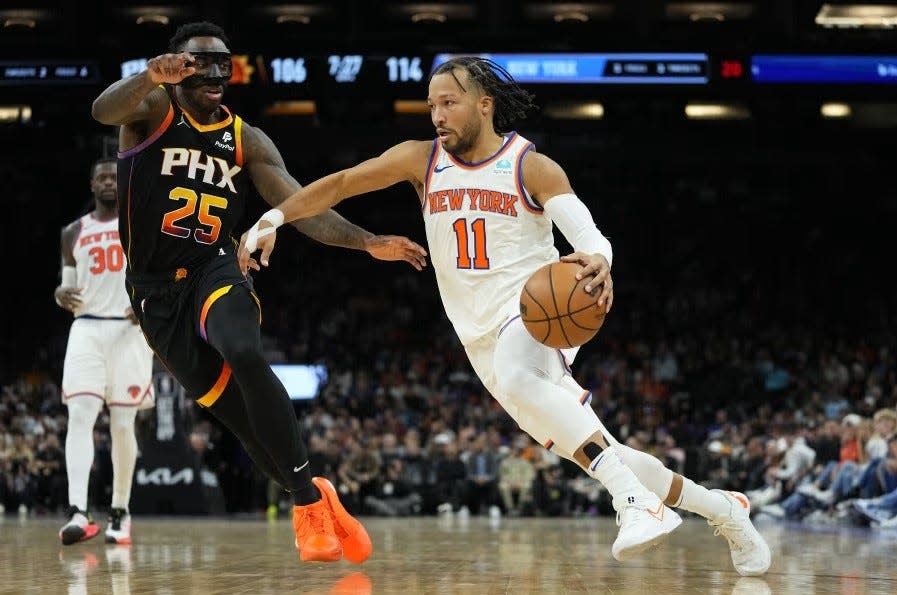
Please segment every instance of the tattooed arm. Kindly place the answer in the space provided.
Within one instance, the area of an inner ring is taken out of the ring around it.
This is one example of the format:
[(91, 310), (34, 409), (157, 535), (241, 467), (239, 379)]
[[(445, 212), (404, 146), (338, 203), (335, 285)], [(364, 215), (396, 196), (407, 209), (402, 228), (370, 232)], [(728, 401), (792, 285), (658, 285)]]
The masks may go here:
[[(378, 236), (353, 224), (331, 209), (313, 217), (295, 221), (291, 223), (297, 230), (315, 240), (328, 245), (367, 251), (374, 257), (381, 260), (404, 260), (419, 270), (425, 265), (425, 251), (418, 245), (404, 237), (396, 236)], [(269, 137), (263, 131), (245, 124), (242, 129), (242, 138), (245, 160), (251, 179), (262, 198), (274, 208), (302, 186), (290, 175), (278, 150)]]

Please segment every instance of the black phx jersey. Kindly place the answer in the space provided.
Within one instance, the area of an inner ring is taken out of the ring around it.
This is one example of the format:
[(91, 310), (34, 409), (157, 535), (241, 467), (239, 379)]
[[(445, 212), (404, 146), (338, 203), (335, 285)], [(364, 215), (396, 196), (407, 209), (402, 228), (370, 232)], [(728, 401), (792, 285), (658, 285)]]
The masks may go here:
[(241, 138), (242, 120), (221, 106), (227, 118), (215, 124), (201, 125), (179, 107), (170, 92), (171, 107), (161, 127), (137, 146), (119, 154), (118, 169), (119, 196), (125, 208), (119, 222), (121, 242), (126, 251), (129, 273), (144, 274), (164, 274), (182, 269), (193, 270), (220, 254), (222, 248), (233, 251), (232, 230), (243, 213), (249, 182), (248, 173), (244, 171)]

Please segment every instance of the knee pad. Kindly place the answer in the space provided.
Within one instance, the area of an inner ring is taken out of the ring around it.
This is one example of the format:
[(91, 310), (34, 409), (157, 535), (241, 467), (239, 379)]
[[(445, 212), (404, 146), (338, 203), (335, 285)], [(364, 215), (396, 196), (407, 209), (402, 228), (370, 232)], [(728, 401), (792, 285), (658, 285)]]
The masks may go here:
[(98, 415), (102, 409), (103, 401), (91, 396), (80, 396), (71, 399), (67, 402), (68, 410), (68, 426), (70, 430), (82, 430), (92, 431)]
[(110, 413), (110, 433), (115, 434), (133, 434), (137, 410), (134, 408), (112, 407)]

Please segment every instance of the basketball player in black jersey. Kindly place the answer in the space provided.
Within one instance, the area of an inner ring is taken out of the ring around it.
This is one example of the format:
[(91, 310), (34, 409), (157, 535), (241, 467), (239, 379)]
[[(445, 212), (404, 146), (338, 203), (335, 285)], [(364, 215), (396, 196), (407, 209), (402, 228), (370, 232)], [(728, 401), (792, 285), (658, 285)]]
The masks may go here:
[[(121, 202), (120, 237), (128, 258), (127, 286), (132, 305), (150, 345), (184, 387), (238, 437), (256, 464), (269, 476), (291, 492), (294, 502), (293, 522), (301, 560), (361, 562), (370, 555), (371, 543), (362, 525), (344, 511), (329, 480), (310, 476), (306, 449), (289, 397), (263, 356), (260, 341), (260, 307), (249, 280), (238, 267), (232, 231), (243, 212), (250, 182), (272, 207), (301, 187), (289, 174), (276, 147), (262, 131), (247, 124), (220, 103), (233, 68), (225, 34), (217, 25), (205, 22), (182, 25), (170, 41), (169, 53), (150, 59), (145, 72), (112, 84), (93, 103), (93, 116), (102, 123), (121, 126), (118, 171)], [(297, 222), (296, 229), (323, 243), (366, 251), (381, 260), (405, 260), (420, 270), (425, 264), (425, 250), (405, 237), (371, 235), (330, 210), (315, 218)]]

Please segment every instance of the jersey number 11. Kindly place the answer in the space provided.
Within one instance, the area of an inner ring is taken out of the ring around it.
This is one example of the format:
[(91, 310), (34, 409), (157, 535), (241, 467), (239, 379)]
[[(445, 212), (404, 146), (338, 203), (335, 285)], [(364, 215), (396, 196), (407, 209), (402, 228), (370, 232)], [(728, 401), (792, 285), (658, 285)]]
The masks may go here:
[(458, 254), (457, 259), (457, 269), (475, 269), (480, 270), (489, 269), (490, 265), (486, 247), (486, 235), (485, 218), (475, 219), (470, 225), (474, 241), (474, 258), (470, 260), (467, 218), (459, 218), (453, 222), (453, 227), (456, 237)]

